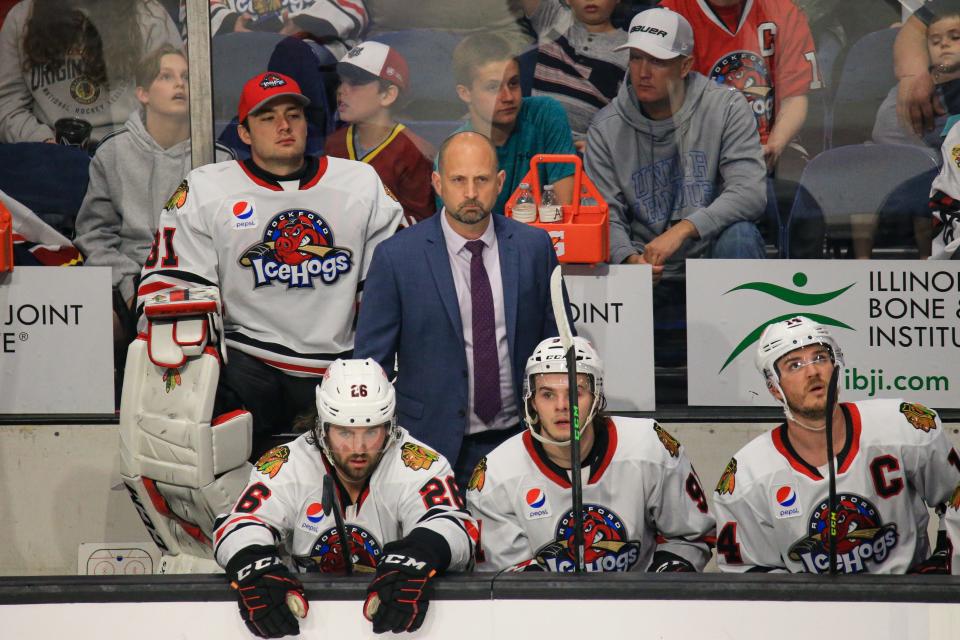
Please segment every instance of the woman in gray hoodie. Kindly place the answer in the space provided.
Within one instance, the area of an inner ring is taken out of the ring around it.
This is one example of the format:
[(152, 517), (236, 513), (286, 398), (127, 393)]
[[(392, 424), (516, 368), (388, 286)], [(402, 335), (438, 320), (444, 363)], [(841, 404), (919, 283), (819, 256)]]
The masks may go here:
[[(163, 205), (191, 169), (191, 150), (189, 136), (189, 104), (187, 62), (182, 51), (168, 44), (146, 56), (137, 71), (136, 94), (142, 108), (131, 114), (124, 126), (101, 141), (91, 162), (89, 186), (77, 218), (75, 244), (86, 257), (86, 266), (111, 266), (113, 273), (113, 285), (128, 303), (135, 297), (134, 283), (149, 252)], [(233, 153), (224, 147), (217, 147), (217, 159), (232, 159)]]

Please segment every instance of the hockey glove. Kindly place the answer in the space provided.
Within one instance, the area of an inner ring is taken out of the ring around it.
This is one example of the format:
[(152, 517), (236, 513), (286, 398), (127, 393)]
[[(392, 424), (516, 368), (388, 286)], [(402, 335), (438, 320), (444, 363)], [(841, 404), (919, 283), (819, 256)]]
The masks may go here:
[(434, 563), (426, 559), (430, 555), (401, 539), (384, 545), (382, 558), (377, 567), (376, 576), (367, 589), (367, 596), (364, 606), (364, 616), (373, 623), (373, 631), (378, 634), (390, 631), (395, 633), (416, 631), (422, 625), (433, 589), (431, 579), (438, 573)]
[(683, 572), (696, 572), (696, 568), (688, 561), (684, 558), (680, 556), (667, 551), (660, 550), (654, 553), (648, 572), (660, 573)]
[(226, 572), (231, 581), (231, 587), (237, 590), (240, 613), (249, 630), (260, 638), (275, 638), (299, 634), (299, 624), (293, 612), (299, 617), (305, 617), (309, 608), (302, 584), (290, 572), (280, 559), (274, 546), (252, 546), (238, 552), (227, 565)]
[(951, 575), (951, 566), (952, 546), (947, 536), (945, 531), (938, 531), (937, 542), (936, 548), (930, 557), (911, 568), (908, 573), (913, 574), (944, 575)]

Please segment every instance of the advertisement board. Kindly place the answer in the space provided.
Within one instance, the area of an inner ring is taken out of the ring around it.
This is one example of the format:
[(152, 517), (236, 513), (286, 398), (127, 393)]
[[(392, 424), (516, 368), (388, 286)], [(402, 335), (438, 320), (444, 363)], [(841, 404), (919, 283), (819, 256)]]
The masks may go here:
[(899, 260), (847, 261), (825, 260), (781, 260), (775, 261), (691, 260), (687, 262), (688, 381), (689, 404), (713, 406), (776, 405), (754, 364), (759, 337), (767, 324), (802, 314), (826, 326), (842, 347), (845, 364), (839, 383), (843, 400), (903, 397), (936, 408), (960, 408), (960, 269), (951, 262)]

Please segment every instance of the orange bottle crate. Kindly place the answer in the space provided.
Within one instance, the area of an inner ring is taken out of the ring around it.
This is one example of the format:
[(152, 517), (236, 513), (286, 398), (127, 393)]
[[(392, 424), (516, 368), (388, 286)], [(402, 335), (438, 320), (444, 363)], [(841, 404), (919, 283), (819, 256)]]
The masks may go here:
[[(588, 176), (583, 172), (582, 161), (578, 155), (553, 154), (539, 154), (531, 157), (530, 170), (521, 181), (531, 185), (533, 196), (539, 210), (541, 199), (538, 166), (543, 163), (571, 163), (575, 164), (574, 185), (574, 203), (562, 205), (562, 221), (555, 223), (542, 223), (538, 221), (529, 224), (543, 229), (550, 234), (559, 262), (593, 264), (607, 262), (609, 258), (609, 214), (607, 205)], [(512, 218), (515, 203), (519, 196), (519, 189), (511, 195), (505, 206), (505, 214)], [(593, 198), (597, 204), (591, 205), (581, 205), (581, 199), (585, 197)]]

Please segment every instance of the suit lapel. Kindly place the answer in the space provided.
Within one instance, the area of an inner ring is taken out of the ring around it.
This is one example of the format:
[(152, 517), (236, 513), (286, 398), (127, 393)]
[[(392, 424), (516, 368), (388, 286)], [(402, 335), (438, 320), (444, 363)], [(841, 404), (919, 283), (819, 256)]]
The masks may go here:
[(463, 330), (456, 290), (453, 279), (452, 270), (440, 223), (440, 217), (444, 213), (441, 211), (422, 223), (430, 225), (430, 230), (425, 247), (426, 258), (440, 297), (454, 330), (460, 341), (464, 341)]
[(493, 214), (494, 227), (497, 237), (504, 302), (504, 307), (509, 351), (512, 357), (516, 335), (518, 303), (518, 283), (520, 275), (518, 250), (514, 244), (513, 233), (503, 216)]

